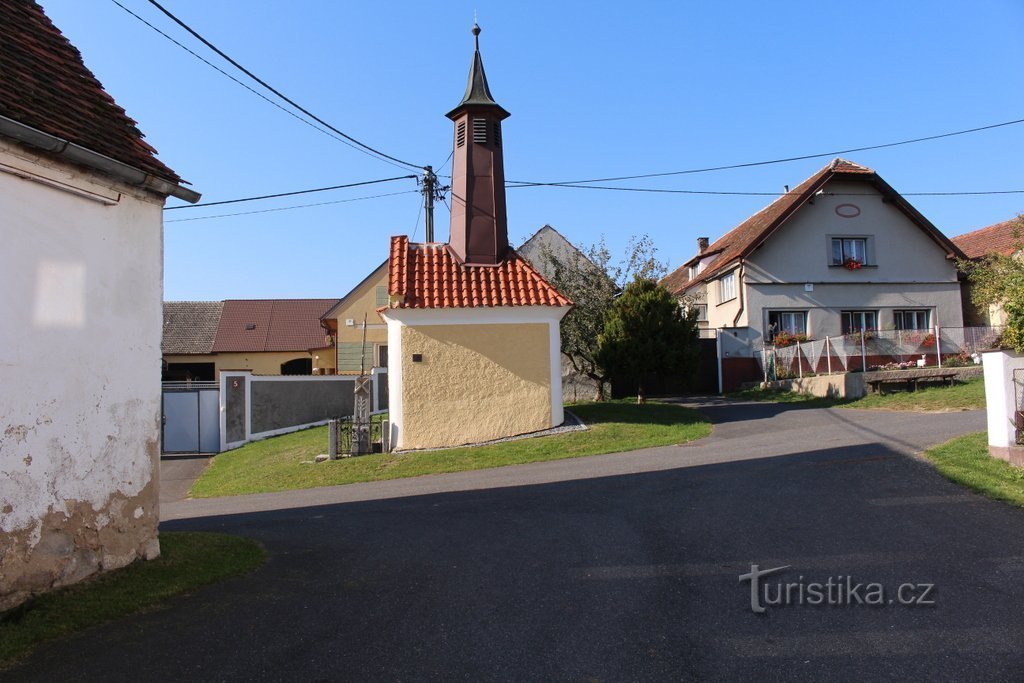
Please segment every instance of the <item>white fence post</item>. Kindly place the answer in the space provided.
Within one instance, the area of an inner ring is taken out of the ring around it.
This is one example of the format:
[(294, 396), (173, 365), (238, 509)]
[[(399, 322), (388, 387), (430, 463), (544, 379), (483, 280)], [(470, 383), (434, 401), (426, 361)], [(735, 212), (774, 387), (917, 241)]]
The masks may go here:
[(829, 376), (832, 374), (831, 362), (830, 341), (830, 337), (826, 335), (826, 344), (825, 349), (827, 361), (827, 366)]
[(798, 378), (802, 380), (802, 353), (801, 344), (799, 341), (796, 346), (796, 359), (798, 367)]
[(865, 332), (862, 328), (860, 336), (861, 336), (861, 345), (862, 367), (862, 372), (867, 372), (866, 357)]
[(937, 358), (937, 364), (939, 368), (942, 368), (941, 349), (941, 344), (940, 340), (941, 328), (936, 325), (934, 329), (936, 350)]

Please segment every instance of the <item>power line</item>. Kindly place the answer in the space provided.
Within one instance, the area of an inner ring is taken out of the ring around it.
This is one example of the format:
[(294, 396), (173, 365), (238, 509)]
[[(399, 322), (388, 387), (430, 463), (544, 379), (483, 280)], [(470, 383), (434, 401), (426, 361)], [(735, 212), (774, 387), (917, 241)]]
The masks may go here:
[(552, 182), (508, 181), (508, 186), (570, 186), (582, 184), (683, 175), (753, 167), (826, 157), (831, 157), (858, 152), (874, 150), (899, 146), (963, 135), (1024, 123), (1024, 118), (1004, 122), (934, 135), (875, 145), (852, 148), (827, 152), (760, 161), (668, 172), (642, 174), (572, 181)]
[[(520, 185), (509, 185), (508, 189), (531, 187), (548, 187), (648, 193), (726, 196), (771, 196), (800, 195), (805, 193), (792, 191), (786, 192), (740, 191), (715, 191), (627, 187), (588, 185), (561, 183), (556, 184)], [(1024, 190), (992, 190), (988, 191), (923, 192), (901, 192), (900, 196), (964, 196), (987, 195), (1024, 194)], [(824, 196), (876, 196), (878, 193), (845, 193), (823, 192)]]
[(355, 149), (359, 149), (355, 145), (325, 129), (320, 127), (281, 105), (211, 62), (149, 22), (116, 0), (110, 0), (116, 5), (133, 17), (150, 28), (154, 31), (208, 66), (278, 109), (313, 129)]
[(332, 186), (251, 197), (196, 204), (190, 204), (181, 206), (165, 207), (165, 211), (196, 208), (253, 201), (299, 195), (333, 190), (381, 183), (406, 179), (416, 179), (415, 175), (404, 176)]
[(267, 213), (274, 212), (344, 203), (414, 193), (419, 193), (419, 190), (409, 190), (397, 192), (332, 201), (268, 209), (217, 215), (179, 219), (164, 221), (166, 223), (172, 223), (205, 220), (237, 216)]
[(360, 148), (364, 153), (415, 169), (421, 169), (421, 165), (410, 163), (384, 153), (360, 141), (336, 128), (297, 103), (244, 67), (165, 8), (156, 0), (147, 0), (155, 7), (186, 31), (231, 64), (268, 90), (289, 104), (293, 107)]

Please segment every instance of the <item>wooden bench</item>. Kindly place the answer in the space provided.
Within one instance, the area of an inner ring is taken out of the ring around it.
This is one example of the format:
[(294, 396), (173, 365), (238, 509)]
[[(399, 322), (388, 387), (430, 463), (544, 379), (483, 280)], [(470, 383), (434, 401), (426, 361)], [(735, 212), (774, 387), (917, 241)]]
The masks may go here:
[(908, 391), (916, 391), (921, 382), (932, 382), (941, 381), (945, 385), (951, 385), (958, 375), (956, 371), (934, 369), (932, 370), (905, 370), (883, 371), (873, 373), (875, 376), (867, 380), (873, 391), (884, 396), (884, 385), (889, 384), (903, 384)]

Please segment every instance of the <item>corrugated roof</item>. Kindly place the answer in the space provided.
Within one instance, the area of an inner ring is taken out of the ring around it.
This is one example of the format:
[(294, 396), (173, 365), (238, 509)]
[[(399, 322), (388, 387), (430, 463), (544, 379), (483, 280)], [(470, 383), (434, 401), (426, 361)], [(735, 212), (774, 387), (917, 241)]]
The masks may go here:
[[(959, 249), (873, 170), (841, 158), (836, 158), (826, 166), (718, 239), (705, 250), (688, 261), (664, 278), (661, 283), (674, 293), (679, 293), (719, 275), (750, 253), (783, 224), (831, 179), (852, 179), (870, 183), (952, 256), (962, 255)], [(703, 256), (711, 255), (720, 253), (705, 270), (692, 280), (689, 275), (689, 267)]]
[(85, 65), (79, 52), (52, 23), (38, 4), (31, 0), (4, 0), (0, 5), (0, 115), (73, 143), (177, 184), (181, 182), (179, 176), (155, 157), (156, 150), (146, 143), (136, 124), (103, 88), (101, 84)]
[(229, 352), (305, 351), (325, 347), (325, 331), (320, 324), (320, 317), (338, 303), (340, 299), (276, 299), (272, 300), (225, 300), (213, 347), (214, 353)]
[(1024, 223), (1020, 218), (1015, 218), (982, 228), (951, 239), (964, 253), (968, 258), (975, 259), (991, 254), (1011, 255), (1020, 250), (1024, 239)]
[(212, 350), (222, 311), (223, 303), (219, 301), (172, 301), (163, 303), (163, 332), (161, 349), (164, 354), (210, 354)]
[(554, 306), (569, 306), (573, 303), (553, 287), (525, 260), (512, 250), (504, 261), (494, 266), (475, 266), (462, 264), (446, 244), (410, 244), (407, 236), (392, 237), (389, 265), (389, 294), (401, 298), (391, 307), (404, 308), (460, 308), (543, 305)]

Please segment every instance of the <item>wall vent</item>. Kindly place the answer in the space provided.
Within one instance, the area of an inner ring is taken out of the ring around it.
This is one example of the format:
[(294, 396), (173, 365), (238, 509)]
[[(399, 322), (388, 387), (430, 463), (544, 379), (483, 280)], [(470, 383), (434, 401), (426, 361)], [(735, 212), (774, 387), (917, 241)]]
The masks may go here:
[(473, 118), (473, 142), (476, 144), (483, 144), (487, 142), (487, 119), (477, 118)]
[(464, 119), (457, 124), (456, 143), (457, 147), (463, 147), (465, 143), (466, 139), (466, 123)]
[(495, 146), (500, 146), (501, 142), (501, 133), (500, 122), (496, 121), (493, 124), (493, 138)]

